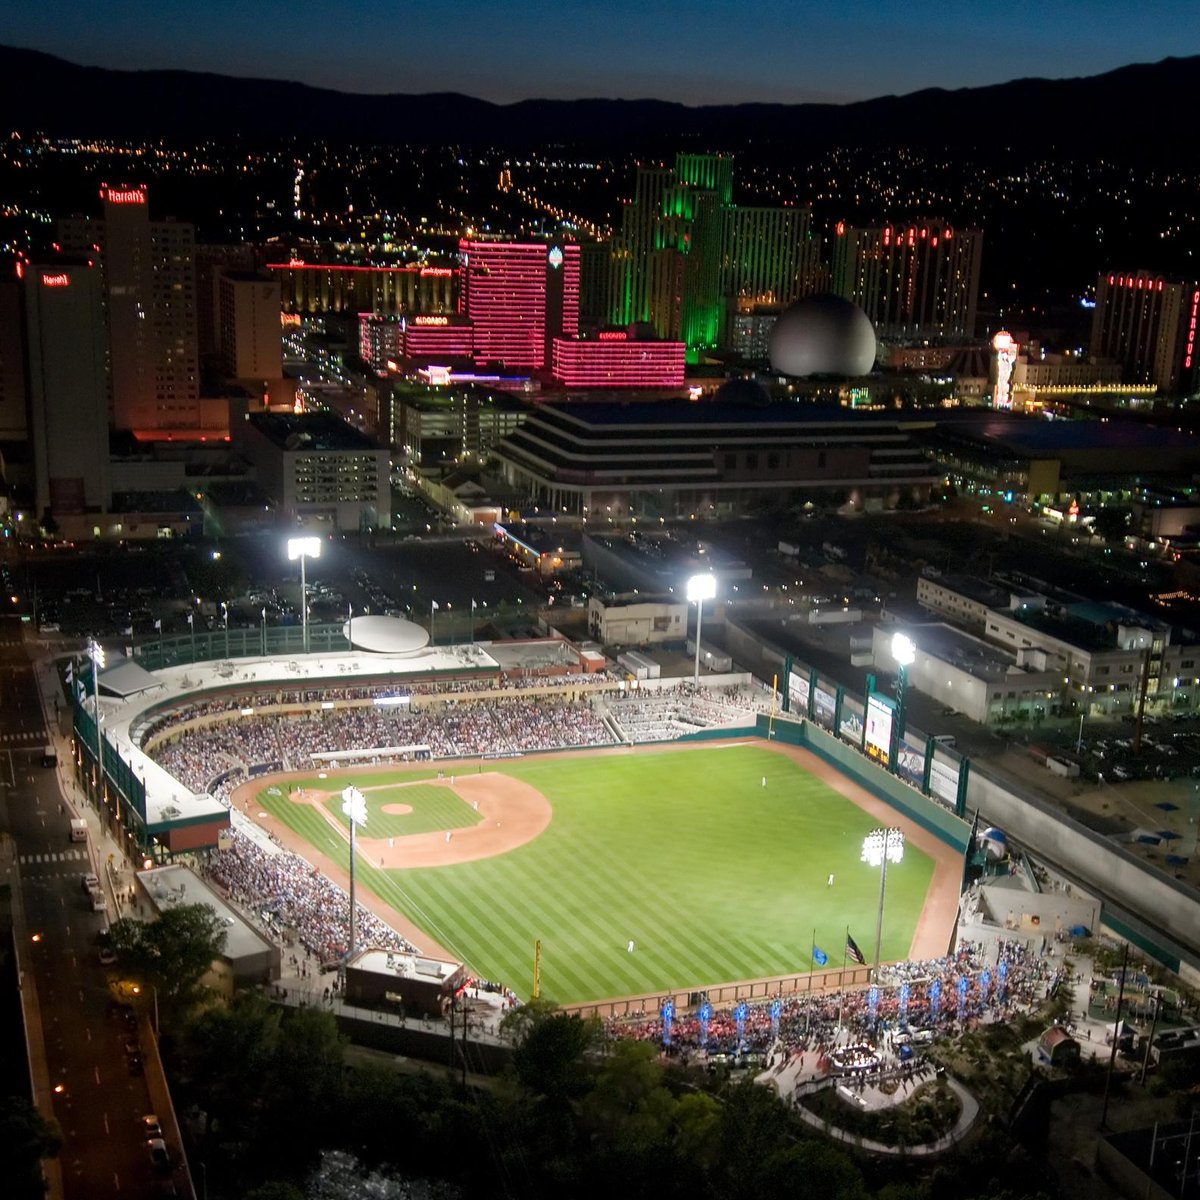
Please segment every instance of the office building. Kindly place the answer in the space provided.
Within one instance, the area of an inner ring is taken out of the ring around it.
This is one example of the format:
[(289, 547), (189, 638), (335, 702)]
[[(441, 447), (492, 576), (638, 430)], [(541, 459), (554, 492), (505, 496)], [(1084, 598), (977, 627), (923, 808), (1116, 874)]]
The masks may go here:
[(1197, 312), (1200, 307), (1200, 290), (1143, 270), (1135, 273), (1109, 273), (1099, 276), (1089, 349), (1093, 357), (1111, 359), (1121, 365), (1125, 383), (1152, 384), (1169, 396), (1194, 384), (1195, 339)]
[(232, 447), (254, 466), (260, 486), (287, 518), (342, 531), (391, 527), (389, 452), (331, 412), (301, 413), (247, 412), (231, 422)]
[(576, 337), (579, 327), (580, 250), (578, 244), (518, 243), (461, 239), (459, 246), (462, 276), (459, 312), (472, 322), (476, 364), (500, 364), (507, 370), (538, 371), (550, 366), (552, 341), (556, 337)]
[(278, 381), (282, 379), (282, 336), (279, 282), (252, 272), (224, 271), (217, 277), (218, 301), (218, 334), (221, 371), (227, 378), (252, 382)]
[[(1108, 716), (1135, 713), (1141, 691), (1145, 689), (1147, 711), (1184, 711), (1200, 707), (1200, 646), (1191, 632), (1122, 605), (1094, 600), (1018, 574), (985, 581), (944, 577), (918, 594), (921, 604), (978, 630), (982, 614), (982, 638), (990, 655), (994, 648), (1013, 659), (1009, 668), (992, 671), (971, 715), (980, 721), (1040, 705), (1043, 715), (1062, 713)], [(964, 692), (943, 690), (945, 671), (931, 663), (909, 671), (919, 688), (965, 712), (955, 698)], [(913, 635), (918, 647), (918, 665), (926, 654), (975, 672), (972, 660), (981, 654), (948, 654), (923, 644), (917, 630)], [(888, 667), (886, 639), (876, 639), (876, 664)], [(1040, 700), (1033, 694), (1040, 688), (1049, 693)]]
[(681, 388), (685, 379), (685, 349), (683, 341), (665, 341), (638, 336), (636, 326), (633, 331), (608, 329), (600, 330), (595, 336), (584, 338), (555, 338), (552, 349), (552, 375), (561, 383), (570, 388)]
[(89, 513), (104, 513), (110, 506), (108, 391), (106, 376), (107, 343), (100, 267), (86, 262), (71, 264), (56, 260), (47, 265), (31, 264), (24, 269), (25, 320), (36, 511), (39, 519), (50, 513), (57, 519)]
[(104, 213), (101, 218), (70, 218), (59, 221), (59, 240), (66, 254), (96, 257), (101, 267), (109, 346), (109, 374), (112, 422), (117, 429), (139, 431), (192, 429), (200, 427), (198, 343), (194, 259), (194, 230), (191, 224), (169, 220), (151, 221), (146, 188), (104, 188), (99, 191)]
[(613, 324), (648, 323), (663, 340), (683, 340), (691, 357), (730, 343), (733, 313), (763, 305), (784, 306), (816, 289), (820, 274), (817, 243), (812, 238), (809, 210), (802, 207), (741, 207), (733, 204), (733, 159), (726, 155), (678, 154), (673, 168), (657, 166), (638, 167), (633, 198), (623, 206), (621, 230), (611, 247), (610, 318)]
[(358, 346), (359, 358), (378, 375), (385, 376), (389, 370), (397, 369), (401, 355), (403, 318), (393, 315), (382, 316), (369, 312), (363, 312), (358, 315)]
[(223, 271), (253, 272), (257, 269), (256, 247), (249, 245), (198, 244), (195, 249), (195, 263), (197, 306), (197, 339), (201, 361), (216, 360), (219, 355), (219, 301), (218, 278)]
[(303, 317), (367, 312), (382, 316), (397, 316), (412, 313), (451, 313), (456, 310), (459, 269), (449, 266), (418, 266), (382, 267), (367, 265), (312, 263), (298, 257), (284, 262), (268, 263), (265, 269), (280, 279), (283, 312)]
[(415, 393), (398, 384), (392, 401), (393, 424), (389, 440), (391, 445), (402, 452), (410, 464), (425, 468), (471, 460), (482, 462), (489, 457), (494, 446), (517, 429), (531, 411), (528, 405), (503, 392), (488, 393), (476, 387), (437, 388)]
[(940, 219), (864, 228), (838, 223), (834, 240), (832, 291), (864, 309), (880, 338), (950, 340), (973, 337), (975, 330), (983, 236), (979, 230), (959, 230)]

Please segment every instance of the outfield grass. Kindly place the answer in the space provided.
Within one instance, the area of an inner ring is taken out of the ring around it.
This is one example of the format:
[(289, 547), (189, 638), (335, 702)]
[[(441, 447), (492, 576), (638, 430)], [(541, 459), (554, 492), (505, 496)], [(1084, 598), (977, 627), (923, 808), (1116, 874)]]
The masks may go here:
[[(448, 867), (387, 871), (359, 863), (361, 883), (454, 951), (483, 976), (503, 981), (524, 997), (531, 991), (534, 941), (542, 940), (542, 994), (561, 1004), (808, 970), (813, 932), (833, 967), (841, 965), (847, 925), (868, 959), (873, 954), (879, 873), (859, 861), (862, 839), (878, 822), (783, 755), (749, 745), (630, 755), (556, 756), (500, 762), (491, 768), (524, 780), (547, 796), (555, 812), (549, 828), (533, 842), (495, 858)], [(902, 863), (889, 868), (883, 958), (905, 957), (933, 872), (933, 860), (909, 844)], [(263, 792), (258, 802), (343, 866), (349, 849), (316, 810)], [(356, 786), (396, 782), (397, 772), (355, 777)], [(326, 780), (304, 780), (302, 786), (335, 789), (333, 774)], [(406, 781), (435, 773), (403, 774)]]
[[(400, 837), (428, 832), (471, 827), (481, 822), (479, 814), (457, 796), (449, 786), (422, 782), (400, 785), (395, 784), (394, 777), (389, 786), (377, 785), (372, 788), (356, 780), (356, 786), (370, 788), (364, 793), (368, 809), (368, 821), (363, 834), (373, 838)], [(327, 808), (348, 831), (349, 819), (342, 810), (343, 801), (339, 793), (334, 793), (324, 801)], [(403, 803), (414, 809), (410, 814), (383, 813), (383, 806)]]

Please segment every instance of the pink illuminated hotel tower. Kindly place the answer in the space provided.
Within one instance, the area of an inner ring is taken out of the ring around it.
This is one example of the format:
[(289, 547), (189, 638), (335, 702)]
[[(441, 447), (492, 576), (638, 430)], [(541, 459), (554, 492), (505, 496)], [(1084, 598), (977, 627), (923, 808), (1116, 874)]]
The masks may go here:
[(458, 244), (462, 272), (459, 311), (471, 321), (474, 331), (474, 353), (477, 363), (503, 363), (508, 370), (542, 370), (550, 365), (552, 340), (557, 337), (575, 338), (579, 331), (580, 248), (577, 244), (516, 243), (463, 240)]

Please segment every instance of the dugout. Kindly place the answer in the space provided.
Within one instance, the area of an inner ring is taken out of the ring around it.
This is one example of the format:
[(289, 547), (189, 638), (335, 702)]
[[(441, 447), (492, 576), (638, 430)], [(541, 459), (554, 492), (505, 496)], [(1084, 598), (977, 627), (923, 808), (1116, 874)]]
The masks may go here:
[(357, 953), (346, 965), (345, 999), (348, 1003), (377, 1008), (403, 1009), (405, 1014), (441, 1017), (450, 999), (467, 978), (463, 963), (437, 959), (418, 954), (406, 954), (369, 948)]

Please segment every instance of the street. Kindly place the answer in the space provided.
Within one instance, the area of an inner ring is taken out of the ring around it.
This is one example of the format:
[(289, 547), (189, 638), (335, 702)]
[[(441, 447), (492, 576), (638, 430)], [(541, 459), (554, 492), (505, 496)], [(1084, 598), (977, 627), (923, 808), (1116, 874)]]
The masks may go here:
[(24, 934), (41, 1014), (49, 1082), (56, 1089), (53, 1106), (65, 1140), (59, 1160), (65, 1196), (72, 1200), (98, 1200), (103, 1197), (135, 1197), (152, 1194), (154, 1179), (140, 1125), (140, 1118), (153, 1110), (144, 1076), (125, 1051), (126, 1041), (138, 1041), (137, 1027), (112, 1001), (98, 953), (97, 936), (107, 923), (108, 913), (94, 911), (80, 879), (97, 868), (88, 858), (88, 846), (69, 841), (69, 815), (59, 791), (56, 771), (41, 766), (41, 749), (46, 740), (34, 676), (22, 642), (20, 618), (0, 619), (0, 782), (0, 823), (15, 841), (24, 912)]

